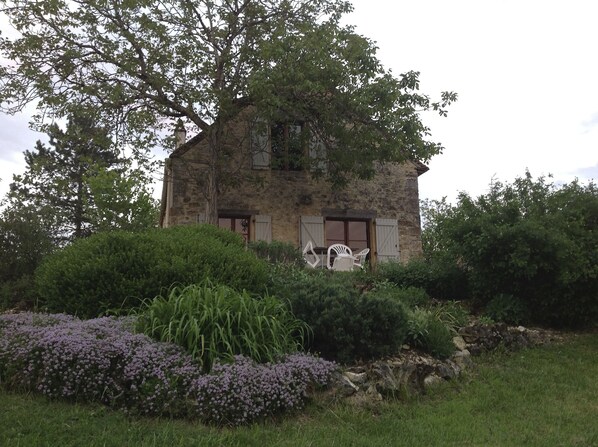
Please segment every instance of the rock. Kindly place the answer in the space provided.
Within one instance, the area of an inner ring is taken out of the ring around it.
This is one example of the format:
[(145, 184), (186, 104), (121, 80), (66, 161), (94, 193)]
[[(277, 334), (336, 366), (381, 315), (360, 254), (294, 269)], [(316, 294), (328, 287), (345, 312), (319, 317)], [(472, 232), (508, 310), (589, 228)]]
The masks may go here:
[(431, 374), (424, 378), (423, 382), (425, 387), (425, 388), (429, 388), (443, 382), (444, 380), (440, 377), (434, 374)]
[(367, 373), (363, 372), (359, 373), (352, 372), (350, 371), (346, 371), (343, 373), (345, 377), (347, 377), (352, 383), (356, 384), (360, 384), (364, 383), (367, 379)]
[(458, 351), (452, 357), (453, 361), (463, 369), (469, 368), (473, 366), (473, 362), (471, 358), (471, 354), (469, 350), (465, 349), (466, 350)]
[(375, 385), (370, 385), (366, 391), (366, 396), (375, 401), (382, 401), (383, 399), (382, 395), (379, 393)]
[(436, 368), (436, 375), (444, 379), (450, 380), (458, 377), (461, 372), (461, 367), (456, 363), (450, 360), (440, 363)]
[(462, 351), (466, 349), (467, 347), (467, 345), (463, 337), (459, 336), (455, 336), (452, 340), (455, 347), (460, 351)]
[(345, 396), (350, 396), (354, 394), (359, 391), (359, 387), (356, 385), (349, 379), (343, 374), (340, 379), (339, 381), (340, 389), (341, 393)]

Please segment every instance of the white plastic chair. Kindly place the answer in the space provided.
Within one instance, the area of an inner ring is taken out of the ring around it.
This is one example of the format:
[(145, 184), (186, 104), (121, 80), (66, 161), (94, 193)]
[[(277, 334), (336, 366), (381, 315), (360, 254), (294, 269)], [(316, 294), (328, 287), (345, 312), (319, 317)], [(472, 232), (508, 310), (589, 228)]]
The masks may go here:
[(334, 271), (352, 271), (354, 268), (355, 257), (351, 256), (341, 255), (336, 257), (335, 257), (333, 262), (332, 269)]
[(354, 262), (354, 266), (358, 267), (363, 269), (364, 267), (366, 258), (370, 250), (369, 248), (366, 248), (353, 255), (356, 259)]
[[(343, 244), (334, 244), (328, 247), (327, 256), (327, 268), (337, 271), (349, 271), (353, 269), (353, 264), (356, 259), (352, 254), (352, 250), (347, 246)], [(331, 260), (334, 255), (334, 260), (331, 265)]]
[[(317, 266), (320, 262), (321, 261), (319, 256), (315, 253), (312, 241), (310, 239), (306, 245), (303, 250), (303, 256), (306, 263), (312, 268), (316, 268)], [(310, 258), (314, 259), (312, 260), (314, 261), (310, 261)]]

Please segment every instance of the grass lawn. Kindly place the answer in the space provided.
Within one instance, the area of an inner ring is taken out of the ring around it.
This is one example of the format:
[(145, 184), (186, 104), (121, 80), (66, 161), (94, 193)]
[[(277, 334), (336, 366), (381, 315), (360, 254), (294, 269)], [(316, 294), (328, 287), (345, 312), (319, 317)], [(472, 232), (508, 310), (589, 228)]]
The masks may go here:
[(499, 353), (476, 360), (478, 366), (461, 380), (438, 387), (433, 393), (404, 402), (394, 402), (360, 410), (346, 405), (312, 404), (303, 414), (277, 422), (270, 422), (237, 429), (208, 428), (194, 423), (159, 419), (131, 418), (103, 407), (51, 402), (37, 396), (26, 396), (0, 392), (0, 446), (7, 446), (261, 446), (562, 446), (598, 446), (598, 333), (573, 336), (565, 344), (527, 350), (509, 354)]

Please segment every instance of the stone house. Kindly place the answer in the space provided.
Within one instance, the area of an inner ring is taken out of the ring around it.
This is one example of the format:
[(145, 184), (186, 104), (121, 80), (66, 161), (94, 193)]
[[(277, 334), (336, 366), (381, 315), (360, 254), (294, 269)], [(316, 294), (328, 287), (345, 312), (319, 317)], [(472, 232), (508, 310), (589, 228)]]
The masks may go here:
[[(369, 261), (374, 263), (392, 259), (404, 262), (422, 254), (418, 186), (418, 177), (429, 169), (420, 162), (380, 165), (373, 180), (353, 180), (343, 189), (333, 188), (330, 183), (314, 175), (315, 171), (326, 172), (325, 158), (320, 156), (324, 146), (308, 136), (310, 126), (305, 123), (256, 123), (249, 113), (241, 113), (239, 118), (226, 126), (225, 153), (229, 154), (228, 180), (235, 179), (229, 187), (218, 192), (219, 225), (241, 234), (248, 241), (285, 241), (301, 249), (311, 240), (316, 247), (326, 247), (334, 243), (343, 243), (355, 250), (370, 247)], [(187, 141), (184, 129), (179, 129), (177, 135), (177, 149), (166, 159), (160, 218), (161, 227), (205, 222), (205, 200), (202, 192), (201, 169), (205, 169), (205, 155), (208, 147), (206, 132), (202, 132)]]

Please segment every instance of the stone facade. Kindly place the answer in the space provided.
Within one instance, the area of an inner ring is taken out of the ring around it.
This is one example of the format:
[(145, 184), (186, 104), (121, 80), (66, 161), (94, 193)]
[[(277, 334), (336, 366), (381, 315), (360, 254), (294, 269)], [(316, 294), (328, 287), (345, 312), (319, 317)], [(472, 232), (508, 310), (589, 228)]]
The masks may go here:
[[(256, 168), (251, 150), (250, 125), (240, 120), (229, 127), (227, 133), (231, 159), (229, 171), (234, 178), (233, 185), (220, 192), (218, 198), (218, 208), (220, 216), (248, 216), (250, 220), (249, 240), (274, 240), (288, 242), (298, 247), (304, 246), (309, 238), (318, 246), (326, 246), (325, 227), (327, 219), (359, 220), (367, 222), (368, 242), (371, 248), (371, 261), (396, 258), (406, 261), (421, 254), (421, 231), (419, 209), (418, 176), (428, 169), (420, 163), (388, 164), (380, 166), (374, 180), (355, 180), (341, 190), (334, 190), (326, 180), (313, 178), (308, 170), (292, 171), (276, 170), (262, 167)], [(161, 220), (161, 227), (202, 222), (205, 208), (205, 201), (202, 194), (201, 171), (204, 167), (203, 157), (207, 149), (207, 143), (201, 134), (179, 147), (166, 161)]]

